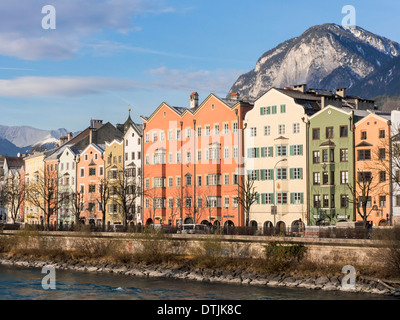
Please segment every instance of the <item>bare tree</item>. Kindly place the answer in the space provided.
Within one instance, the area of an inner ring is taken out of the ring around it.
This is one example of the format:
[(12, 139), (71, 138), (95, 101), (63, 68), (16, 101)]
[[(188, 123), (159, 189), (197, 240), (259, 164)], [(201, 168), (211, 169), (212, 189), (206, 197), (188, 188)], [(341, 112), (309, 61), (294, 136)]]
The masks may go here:
[(17, 218), (20, 211), (21, 206), (24, 201), (25, 195), (25, 184), (21, 183), (20, 176), (19, 172), (10, 173), (10, 175), (8, 178), (3, 191), (9, 211), (13, 223), (16, 223)]
[(32, 182), (25, 187), (25, 191), (26, 199), (32, 204), (37, 207), (43, 212), (46, 228), (48, 228), (50, 224), (50, 217), (58, 212), (60, 208), (64, 201), (64, 193), (58, 194), (57, 189), (58, 183), (58, 179), (55, 174), (50, 173), (46, 170), (41, 170), (36, 173)]
[(243, 208), (243, 210), (245, 218), (245, 226), (248, 227), (249, 225), (249, 218), (251, 206), (256, 202), (259, 196), (259, 194), (255, 191), (256, 189), (254, 186), (254, 180), (249, 177), (248, 175), (246, 179), (243, 175), (242, 180), (238, 185), (239, 192), (238, 193), (238, 201), (239, 205)]
[(110, 188), (111, 184), (109, 179), (106, 179), (102, 178), (101, 180), (100, 178), (99, 189), (99, 197), (96, 199), (98, 203), (101, 210), (100, 210), (102, 214), (102, 231), (105, 232), (106, 220), (106, 207), (111, 197), (110, 194)]

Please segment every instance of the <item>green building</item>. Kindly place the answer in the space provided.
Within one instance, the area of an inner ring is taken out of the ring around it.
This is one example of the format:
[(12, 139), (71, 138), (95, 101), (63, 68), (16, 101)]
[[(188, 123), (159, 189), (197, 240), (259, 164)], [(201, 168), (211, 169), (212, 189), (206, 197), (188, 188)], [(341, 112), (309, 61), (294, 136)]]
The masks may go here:
[(339, 108), (332, 106), (327, 106), (309, 118), (308, 139), (308, 189), (309, 212), (308, 221), (308, 225), (334, 225), (340, 221), (355, 221), (355, 213), (352, 201), (352, 193), (350, 186), (354, 186), (354, 152), (353, 141), (354, 133), (353, 129), (354, 119), (354, 111), (349, 108)]

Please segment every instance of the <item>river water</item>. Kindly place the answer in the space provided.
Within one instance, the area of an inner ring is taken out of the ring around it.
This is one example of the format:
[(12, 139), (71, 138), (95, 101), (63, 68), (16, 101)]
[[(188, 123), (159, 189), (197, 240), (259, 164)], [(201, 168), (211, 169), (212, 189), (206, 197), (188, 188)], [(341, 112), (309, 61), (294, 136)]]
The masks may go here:
[(7, 300), (231, 300), (368, 300), (392, 300), (397, 298), (385, 296), (367, 294), (336, 292), (327, 292), (319, 290), (311, 290), (296, 288), (282, 288), (260, 287), (244, 285), (235, 285), (208, 283), (173, 279), (151, 279), (105, 273), (76, 272), (61, 270), (56, 270), (56, 290), (43, 290), (42, 285), (42, 280), (45, 275), (41, 273), (41, 269), (3, 266), (0, 265), (0, 300)]

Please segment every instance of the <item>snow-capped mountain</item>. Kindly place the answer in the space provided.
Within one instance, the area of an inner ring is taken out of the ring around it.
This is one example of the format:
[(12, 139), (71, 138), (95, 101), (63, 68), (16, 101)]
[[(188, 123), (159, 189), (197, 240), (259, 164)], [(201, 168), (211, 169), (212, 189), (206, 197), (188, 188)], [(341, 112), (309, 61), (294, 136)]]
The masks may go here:
[(375, 96), (368, 92), (352, 89), (369, 76), (379, 71), (400, 56), (400, 44), (367, 31), (359, 27), (347, 28), (334, 24), (325, 24), (312, 27), (304, 32), (301, 36), (285, 41), (275, 48), (268, 51), (259, 59), (254, 69), (246, 74), (241, 75), (233, 85), (229, 93), (239, 92), (242, 96), (254, 99), (272, 87), (279, 87), (292, 86), (296, 84), (307, 84), (309, 88), (316, 88), (333, 90), (339, 88), (347, 88), (350, 93), (369, 98)]
[(4, 155), (15, 156), (19, 152), (23, 153), (32, 149), (32, 147), (38, 149), (42, 146), (46, 146), (47, 148), (54, 147), (55, 144), (59, 142), (59, 137), (68, 135), (68, 131), (63, 128), (55, 130), (44, 130), (35, 128), (28, 126), (6, 126), (0, 125), (0, 154)]

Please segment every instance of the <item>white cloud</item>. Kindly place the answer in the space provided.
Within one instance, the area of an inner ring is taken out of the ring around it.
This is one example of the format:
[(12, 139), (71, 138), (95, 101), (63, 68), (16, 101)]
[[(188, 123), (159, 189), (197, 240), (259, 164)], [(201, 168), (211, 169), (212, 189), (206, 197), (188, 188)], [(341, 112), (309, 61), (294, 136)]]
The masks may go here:
[(21, 0), (17, 1), (11, 0), (2, 0), (0, 15), (0, 54), (28, 60), (36, 60), (46, 58), (57, 59), (66, 59), (72, 57), (90, 37), (104, 30), (112, 30), (124, 34), (141, 30), (141, 27), (134, 24), (134, 18), (139, 15), (174, 12), (174, 9), (165, 5), (163, 0), (87, 0), (83, 1), (77, 0), (53, 0), (51, 4), (56, 8), (56, 30), (43, 30), (41, 24), (44, 16), (41, 12), (43, 6), (49, 4), (44, 0)]
[(106, 77), (81, 77), (77, 76), (51, 77), (27, 76), (10, 79), (0, 79), (0, 96), (9, 97), (27, 98), (38, 97), (77, 97), (89, 95), (94, 95), (122, 91), (126, 91), (159, 89), (181, 91), (201, 91), (224, 94), (228, 92), (231, 86), (240, 74), (244, 72), (243, 70), (230, 70), (219, 69), (211, 71), (207, 70), (192, 71), (175, 69), (169, 69), (165, 67), (149, 70), (146, 72), (150, 79), (146, 81), (142, 80)]

